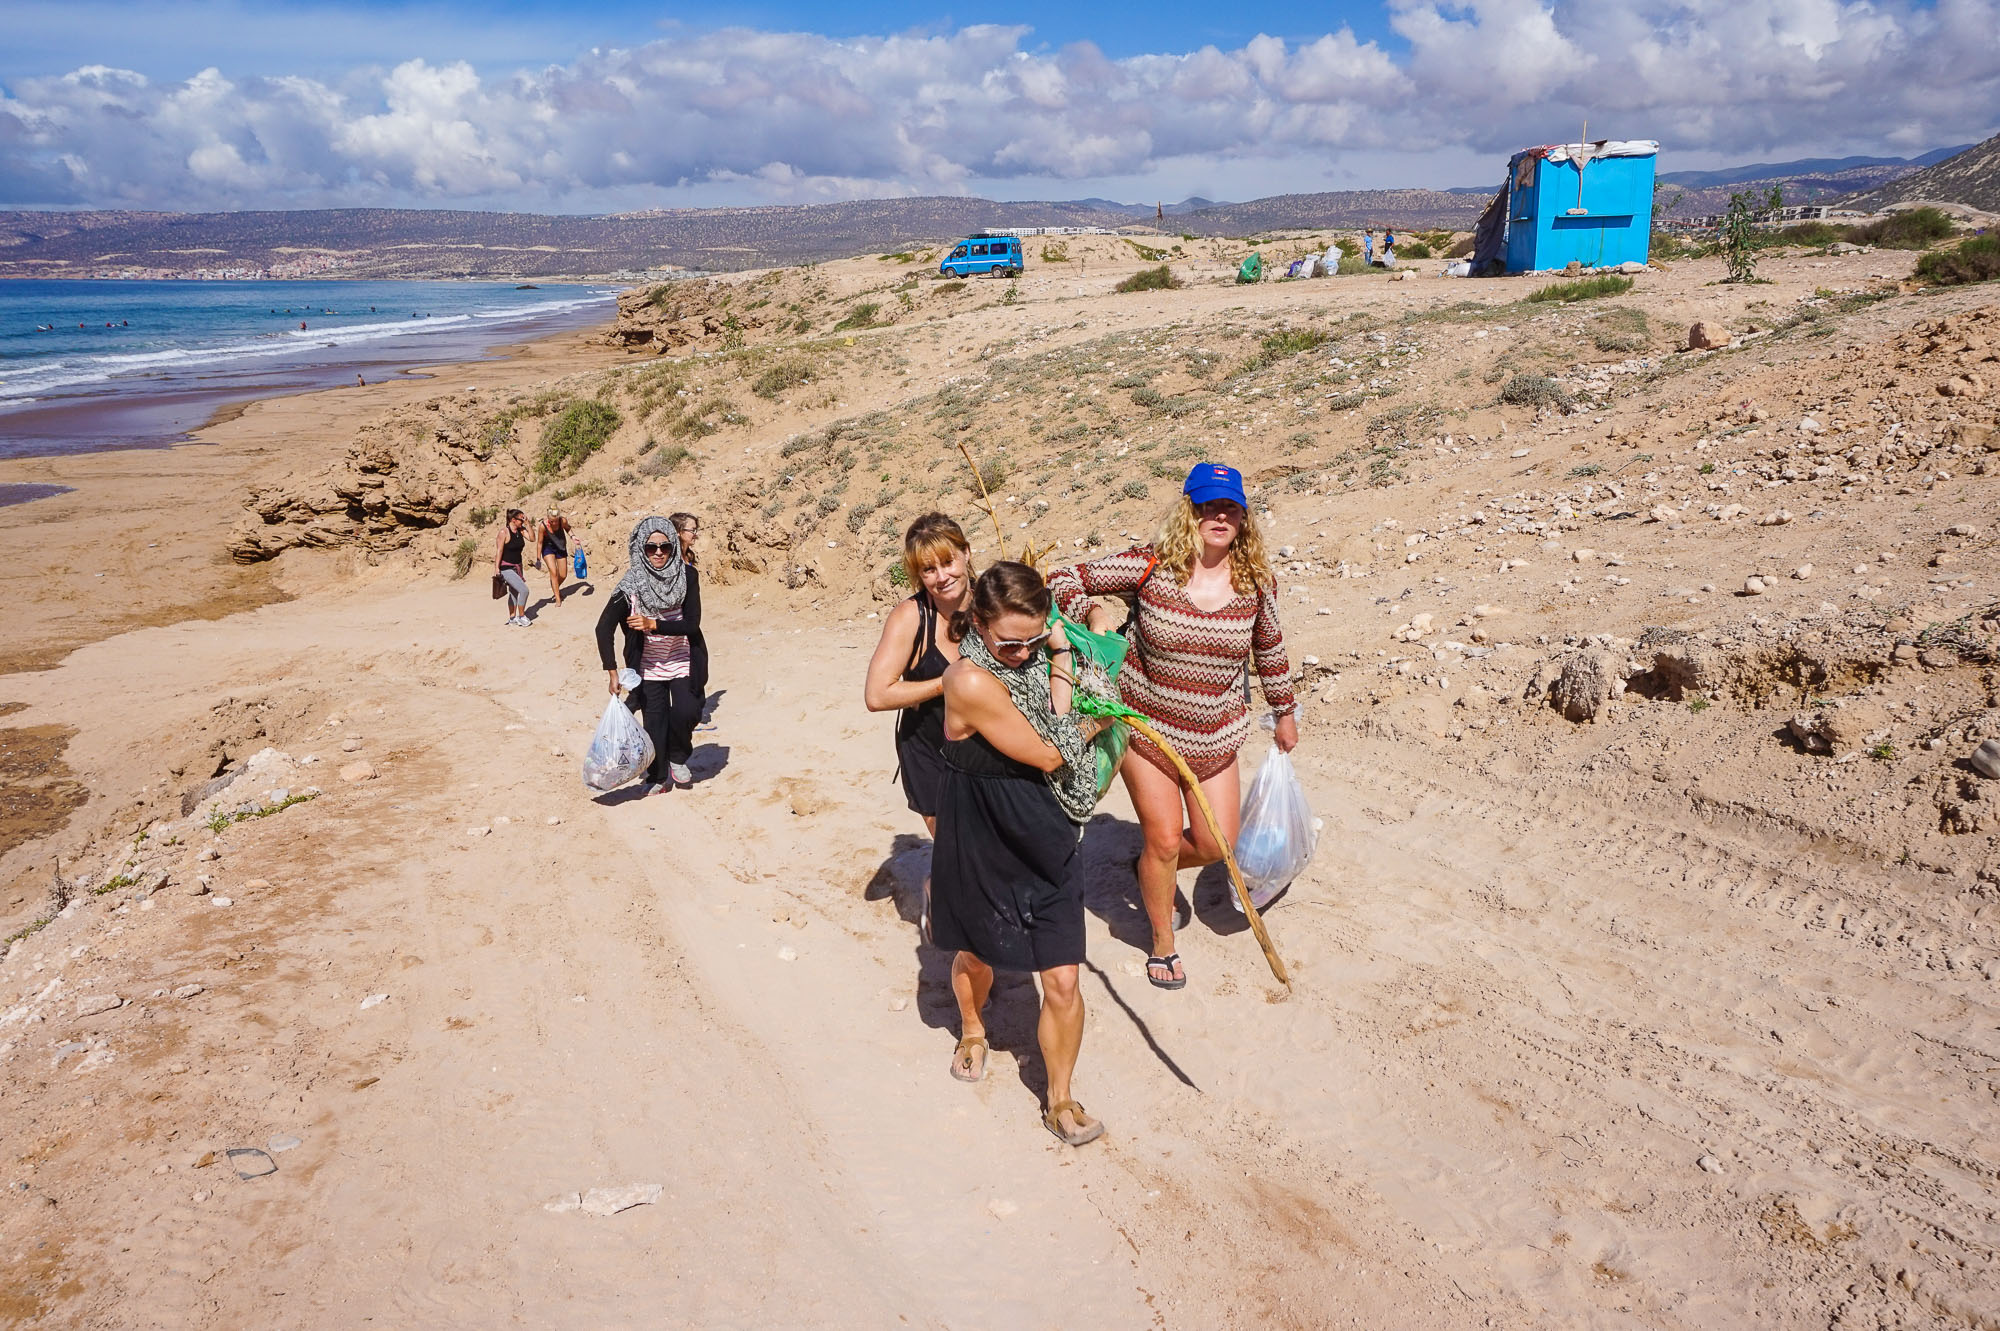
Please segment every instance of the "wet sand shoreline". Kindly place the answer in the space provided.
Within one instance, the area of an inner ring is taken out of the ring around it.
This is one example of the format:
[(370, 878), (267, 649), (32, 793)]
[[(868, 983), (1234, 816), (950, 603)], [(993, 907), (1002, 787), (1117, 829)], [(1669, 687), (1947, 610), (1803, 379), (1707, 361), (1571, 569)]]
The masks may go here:
[[(480, 359), (410, 366), (407, 374), (375, 384), (276, 393), (214, 406), (203, 423), (177, 442), (0, 458), (0, 498), (32, 489), (32, 502), (16, 502), (8, 511), (20, 557), (6, 562), (0, 584), (13, 611), (7, 643), (0, 647), (0, 677), (49, 668), (79, 646), (137, 628), (232, 614), (287, 597), (273, 565), (236, 566), (224, 553), (224, 541), (250, 487), (262, 478), (340, 457), (361, 422), (410, 397), (469, 386), (493, 387), (608, 360), (616, 354), (598, 342), (609, 319), (538, 338), (495, 345)], [(0, 682), (0, 698), (19, 691)]]

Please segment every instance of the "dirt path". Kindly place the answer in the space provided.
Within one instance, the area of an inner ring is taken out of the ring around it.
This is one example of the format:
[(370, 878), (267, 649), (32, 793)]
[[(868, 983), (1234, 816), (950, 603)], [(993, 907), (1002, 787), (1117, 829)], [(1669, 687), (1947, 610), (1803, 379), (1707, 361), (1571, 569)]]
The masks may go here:
[[(715, 727), (698, 735), (695, 789), (645, 800), (588, 800), (573, 771), (602, 696), (581, 599), (504, 638), (460, 585), (417, 585), (133, 634), (74, 654), (23, 722), (76, 724), (140, 654), (160, 664), (130, 724), (168, 734), (228, 691), (261, 701), (273, 745), (322, 757), (326, 795), (218, 837), (218, 907), (167, 888), (148, 912), (95, 898), (0, 963), (7, 998), (64, 977), (33, 1037), (15, 1040), (0, 1110), (31, 1208), (12, 1203), (0, 1241), (41, 1261), (6, 1315), (14, 1325), (116, 1325), (142, 1291), (157, 1326), (537, 1325), (864, 1326), (1722, 1326), (1754, 1306), (1775, 1326), (1826, 1325), (1830, 1312), (1918, 1311), (1977, 1326), (1993, 1307), (1992, 988), (1930, 909), (1877, 869), (1820, 864), (1807, 848), (1730, 832), (1578, 780), (1535, 789), (1311, 723), (1301, 755), (1326, 832), (1314, 871), (1270, 917), (1298, 984), (1284, 999), (1210, 878), (1197, 886), (1186, 992), (1146, 986), (1125, 862), (1137, 833), (1117, 796), (1085, 832), (1091, 883), (1090, 1021), (1078, 1090), (1112, 1135), (1082, 1153), (1059, 1148), (1037, 1125), (1032, 990), (1002, 987), (991, 1076), (970, 1089), (945, 1077), (954, 1021), (943, 968), (910, 923), (928, 854), (891, 783), (888, 725), (854, 705), (870, 624), (769, 628), (737, 607), (714, 612)], [(607, 1218), (544, 1209), (567, 1193), (659, 1182), (661, 1201)], [(201, 1153), (298, 1135), (275, 1176), (241, 1183)], [(71, 759), (96, 774), (139, 770), (125, 738), (86, 726)], [(329, 779), (344, 738), (380, 775), (351, 785)], [(109, 988), (131, 1001), (96, 1018), (72, 1018), (74, 996)], [(45, 1047), (72, 1038), (109, 1049), (94, 1067)], [(194, 982), (199, 996), (146, 998)]]

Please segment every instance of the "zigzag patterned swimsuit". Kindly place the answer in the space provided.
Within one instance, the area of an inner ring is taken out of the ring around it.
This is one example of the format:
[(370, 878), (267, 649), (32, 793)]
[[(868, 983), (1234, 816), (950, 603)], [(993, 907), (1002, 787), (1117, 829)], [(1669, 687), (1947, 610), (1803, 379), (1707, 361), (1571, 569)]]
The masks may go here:
[[(1148, 718), (1202, 781), (1230, 767), (1248, 734), (1249, 714), (1244, 668), (1253, 662), (1266, 702), (1279, 715), (1295, 710), (1296, 702), (1274, 593), (1239, 595), (1215, 612), (1198, 609), (1172, 574), (1145, 575), (1153, 552), (1142, 547), (1050, 572), (1047, 583), (1066, 616), (1081, 622), (1094, 595), (1137, 597), (1132, 649), (1119, 677), (1123, 702)], [(1142, 736), (1134, 734), (1131, 747), (1168, 775), (1177, 775), (1171, 761)]]

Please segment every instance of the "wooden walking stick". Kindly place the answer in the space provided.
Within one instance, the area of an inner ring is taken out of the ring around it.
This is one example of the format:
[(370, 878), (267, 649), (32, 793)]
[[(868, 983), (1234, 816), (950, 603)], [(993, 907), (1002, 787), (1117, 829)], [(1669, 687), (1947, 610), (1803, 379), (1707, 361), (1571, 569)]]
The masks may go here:
[(1151, 725), (1128, 710), (1121, 710), (1120, 719), (1144, 736), (1172, 760), (1196, 801), (1216, 842), (1221, 848), (1237, 897), (1274, 976), (1290, 990), (1289, 977), (1245, 884), (1228, 841), (1222, 834), (1219, 824), (1198, 780), (1182, 758)]
[(1004, 561), (1007, 557), (1006, 538), (999, 522), (996, 511), (978, 465), (973, 458), (965, 441), (961, 438), (957, 442), (957, 446), (968, 463), (988, 515), (994, 526), (999, 547), (1000, 558)]

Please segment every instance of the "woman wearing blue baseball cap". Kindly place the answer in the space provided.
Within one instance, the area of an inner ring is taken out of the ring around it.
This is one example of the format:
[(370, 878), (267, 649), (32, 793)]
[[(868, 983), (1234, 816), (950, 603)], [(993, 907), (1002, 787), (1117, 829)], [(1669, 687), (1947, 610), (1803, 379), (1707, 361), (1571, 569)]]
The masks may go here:
[[(1118, 679), (1123, 703), (1144, 715), (1188, 764), (1232, 845), (1240, 825), (1241, 795), (1236, 758), (1249, 729), (1249, 671), (1253, 669), (1276, 720), (1275, 741), (1285, 752), (1297, 745), (1296, 706), (1277, 605), (1276, 582), (1238, 471), (1222, 463), (1202, 462), (1191, 470), (1154, 546), (1136, 548), (1049, 573), (1048, 585), (1065, 614), (1100, 630), (1113, 627), (1115, 614), (1091, 598), (1112, 595), (1132, 602), (1131, 651)], [(1169, 990), (1183, 988), (1187, 979), (1174, 946), (1177, 870), (1213, 864), (1224, 856), (1170, 759), (1136, 732), (1121, 771), (1139, 818), (1145, 843), (1135, 868), (1154, 939), (1146, 965), (1150, 983)]]

